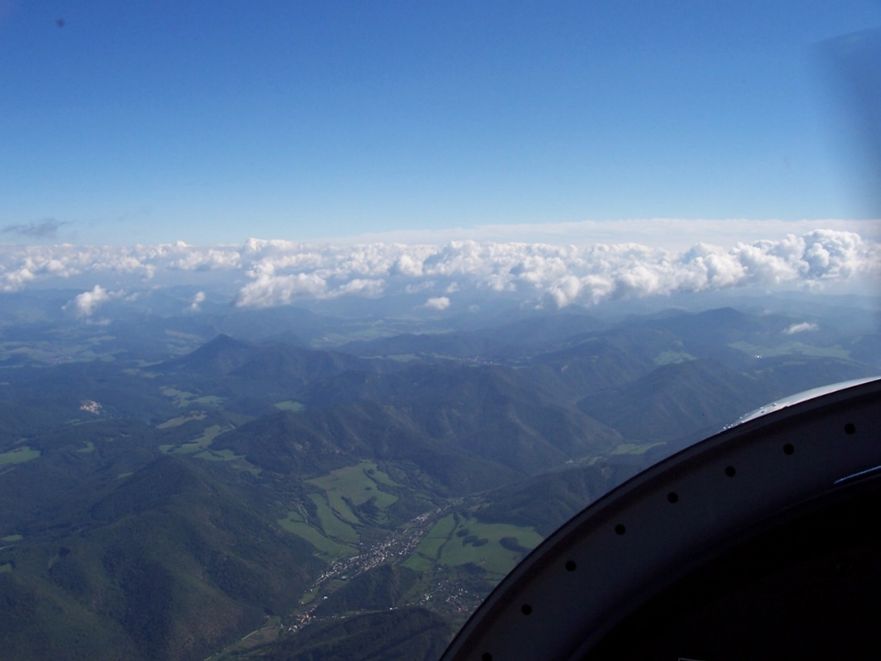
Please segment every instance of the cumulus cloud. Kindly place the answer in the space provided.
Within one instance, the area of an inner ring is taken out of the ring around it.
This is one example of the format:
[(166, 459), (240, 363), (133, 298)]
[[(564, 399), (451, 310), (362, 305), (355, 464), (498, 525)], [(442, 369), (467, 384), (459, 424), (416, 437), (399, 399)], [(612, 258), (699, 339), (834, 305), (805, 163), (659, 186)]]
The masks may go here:
[(805, 322), (800, 323), (796, 323), (791, 325), (784, 330), (784, 333), (790, 335), (804, 332), (809, 331), (813, 331), (818, 329), (817, 323)]
[(205, 300), (206, 296), (204, 291), (197, 291), (193, 298), (190, 305), (190, 310), (196, 312), (201, 309), (201, 305)]
[(13, 234), (32, 239), (42, 239), (53, 238), (57, 235), (59, 228), (68, 223), (52, 218), (47, 218), (39, 221), (32, 221), (27, 223), (11, 224), (4, 227), (0, 231), (4, 234)]
[(716, 290), (747, 286), (770, 288), (783, 286), (816, 289), (832, 283), (850, 283), (881, 274), (881, 243), (853, 232), (834, 229), (817, 229), (754, 242), (737, 242), (724, 246), (699, 242), (681, 251), (634, 243), (598, 243), (583, 245), (518, 242), (451, 241), (441, 244), (370, 243), (360, 244), (329, 244), (250, 239), (241, 245), (199, 247), (182, 243), (124, 246), (0, 246), (0, 291), (12, 291), (36, 284), (81, 277), (94, 277), (121, 283), (113, 286), (134, 289), (134, 283), (173, 281), (177, 284), (206, 282), (206, 278), (236, 285), (235, 304), (241, 307), (265, 307), (291, 304), (304, 299), (330, 299), (350, 296), (417, 295), (424, 300), (442, 300), (453, 294), (472, 298), (501, 294), (539, 305), (563, 307), (574, 304), (589, 305), (612, 299)]
[(289, 304), (301, 297), (306, 298), (324, 298), (327, 291), (327, 285), (324, 279), (318, 275), (301, 273), (286, 275), (276, 275), (270, 271), (257, 274), (252, 282), (246, 285), (240, 290), (236, 303), (238, 307), (268, 307)]
[(96, 284), (92, 290), (82, 292), (71, 301), (64, 306), (64, 309), (72, 309), (77, 317), (85, 319), (91, 317), (97, 309), (108, 301), (114, 298), (118, 298), (123, 295), (123, 292), (109, 292), (101, 286)]
[(441, 296), (439, 297), (434, 297), (427, 299), (423, 306), (427, 308), (438, 311), (446, 310), (450, 306), (451, 302), (449, 298), (445, 296)]

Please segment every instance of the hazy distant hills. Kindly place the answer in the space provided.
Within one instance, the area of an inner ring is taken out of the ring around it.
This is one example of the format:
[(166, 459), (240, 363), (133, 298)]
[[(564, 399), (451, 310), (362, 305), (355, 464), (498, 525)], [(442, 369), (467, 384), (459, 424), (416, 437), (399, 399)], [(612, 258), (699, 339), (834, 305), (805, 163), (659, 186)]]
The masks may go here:
[(404, 425), (429, 438), (442, 441), (445, 448), (455, 449), (498, 462), (516, 470), (531, 472), (537, 467), (549, 467), (564, 460), (610, 444), (619, 438), (618, 434), (577, 411), (556, 401), (552, 392), (534, 380), (528, 370), (496, 365), (454, 365), (415, 366), (378, 377), (346, 381), (348, 389), (331, 391), (325, 383), (306, 393), (306, 405), (323, 408), (331, 405), (374, 402), (383, 410), (376, 415), (390, 417), (389, 425)]
[(370, 340), (355, 341), (341, 346), (343, 351), (366, 356), (417, 355), (423, 359), (448, 357), (486, 359), (511, 357), (535, 351), (579, 335), (606, 327), (606, 323), (588, 315), (577, 313), (550, 314), (503, 322), (484, 329), (428, 333), (407, 333)]
[(362, 360), (348, 354), (332, 351), (319, 351), (277, 341), (265, 344), (254, 345), (242, 342), (223, 333), (194, 351), (178, 358), (157, 365), (152, 369), (168, 374), (183, 374), (190, 379), (200, 377), (211, 379), (224, 379), (231, 382), (248, 382), (248, 387), (262, 389), (275, 386), (298, 389), (318, 379), (334, 376), (350, 370), (371, 371), (376, 369), (376, 362)]
[(726, 425), (754, 407), (810, 387), (881, 372), (877, 330), (845, 330), (812, 308), (773, 313), (724, 308), (599, 318), (581, 312), (500, 314), (493, 322), (418, 323), (412, 319), (339, 319), (296, 310), (239, 311), (199, 319), (143, 316), (102, 325), (77, 325), (21, 303), (0, 329), (0, 642), (12, 658), (319, 658), (434, 658), (482, 597), (523, 555), (570, 516), (652, 461)]
[(695, 360), (662, 366), (625, 385), (586, 397), (578, 403), (582, 410), (621, 432), (627, 438), (645, 440), (668, 440), (683, 436), (684, 431), (711, 432), (732, 421), (761, 402), (773, 399), (776, 392), (772, 386), (760, 380), (727, 368), (719, 363), (703, 360)]

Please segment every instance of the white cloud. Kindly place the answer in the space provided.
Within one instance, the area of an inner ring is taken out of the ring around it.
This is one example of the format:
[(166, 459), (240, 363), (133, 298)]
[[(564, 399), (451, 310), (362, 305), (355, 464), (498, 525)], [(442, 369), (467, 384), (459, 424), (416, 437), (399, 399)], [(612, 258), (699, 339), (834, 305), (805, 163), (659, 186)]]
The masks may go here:
[(102, 412), (103, 406), (98, 402), (94, 400), (85, 400), (80, 403), (79, 410), (90, 413), (94, 415), (98, 415)]
[(442, 311), (448, 309), (451, 303), (450, 299), (444, 295), (439, 297), (434, 297), (427, 299), (423, 306), (427, 308), (438, 311)]
[(91, 317), (97, 309), (111, 299), (121, 297), (124, 292), (109, 292), (101, 286), (96, 284), (92, 290), (85, 291), (77, 295), (74, 299), (63, 306), (64, 310), (72, 308), (77, 317), (85, 319)]
[(194, 296), (190, 305), (190, 310), (196, 312), (201, 309), (201, 304), (205, 301), (206, 297), (204, 291), (198, 291)]
[(796, 323), (791, 325), (784, 330), (784, 333), (790, 335), (803, 332), (809, 331), (813, 331), (818, 329), (817, 323), (805, 322), (800, 323)]
[(339, 287), (331, 292), (332, 297), (351, 295), (374, 297), (380, 295), (383, 291), (385, 282), (380, 279), (372, 279), (356, 278)]
[(274, 275), (271, 271), (265, 271), (256, 275), (252, 281), (240, 290), (236, 303), (238, 307), (255, 307), (259, 308), (290, 304), (300, 297), (309, 298), (324, 298), (327, 290), (325, 279), (315, 274)]

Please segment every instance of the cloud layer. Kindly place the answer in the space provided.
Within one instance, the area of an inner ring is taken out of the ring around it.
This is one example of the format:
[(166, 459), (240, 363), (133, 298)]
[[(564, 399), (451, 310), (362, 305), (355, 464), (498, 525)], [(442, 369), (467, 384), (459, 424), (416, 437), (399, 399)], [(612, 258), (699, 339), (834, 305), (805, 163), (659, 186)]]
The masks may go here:
[[(441, 245), (388, 243), (338, 245), (252, 239), (239, 246), (195, 247), (182, 243), (127, 247), (37, 246), (0, 248), (0, 291), (15, 291), (31, 285), (85, 276), (104, 283), (173, 281), (183, 283), (208, 278), (236, 285), (235, 304), (242, 307), (265, 307), (291, 304), (303, 299), (326, 299), (350, 296), (371, 297), (393, 294), (418, 294), (423, 306), (438, 311), (454, 307), (456, 298), (468, 294), (516, 296), (539, 305), (595, 304), (610, 298), (640, 297), (751, 286), (771, 287), (782, 286), (822, 287), (826, 283), (845, 283), (879, 275), (881, 245), (852, 232), (819, 228), (800, 235), (791, 234), (779, 239), (737, 243), (729, 247), (699, 243), (686, 250), (667, 250), (634, 243), (599, 244), (580, 246), (538, 243), (453, 241)], [(87, 317), (109, 294), (99, 286), (78, 296), (75, 306)], [(193, 300), (192, 310), (198, 310), (205, 296)]]

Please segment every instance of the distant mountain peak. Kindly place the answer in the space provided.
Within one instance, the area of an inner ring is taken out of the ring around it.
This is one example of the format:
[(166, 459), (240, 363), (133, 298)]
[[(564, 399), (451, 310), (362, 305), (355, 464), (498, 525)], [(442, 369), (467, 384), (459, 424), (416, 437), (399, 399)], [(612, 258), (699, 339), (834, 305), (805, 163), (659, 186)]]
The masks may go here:
[(202, 349), (212, 346), (218, 347), (235, 346), (245, 347), (247, 344), (225, 333), (219, 333), (219, 334), (199, 348)]
[(252, 349), (250, 345), (221, 332), (221, 334), (189, 353), (167, 362), (163, 365), (172, 369), (183, 368), (196, 371), (211, 371), (228, 372), (242, 365), (247, 359)]

